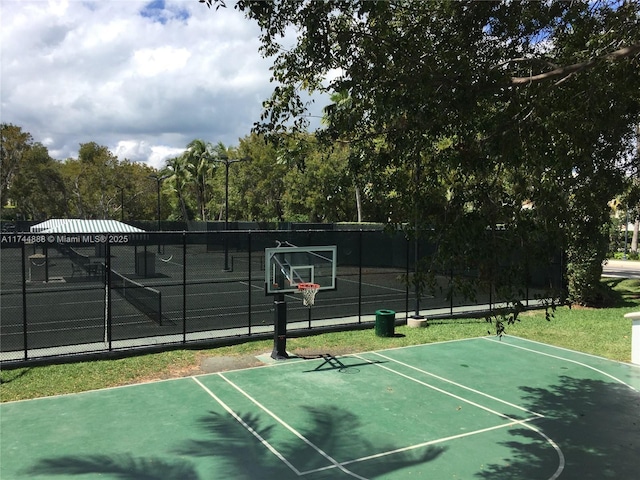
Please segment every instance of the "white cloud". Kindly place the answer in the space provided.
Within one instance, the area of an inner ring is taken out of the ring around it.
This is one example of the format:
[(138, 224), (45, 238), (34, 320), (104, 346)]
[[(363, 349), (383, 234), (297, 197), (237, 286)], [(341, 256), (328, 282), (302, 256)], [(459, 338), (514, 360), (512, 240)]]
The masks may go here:
[(135, 69), (135, 73), (141, 76), (152, 77), (164, 73), (174, 72), (184, 68), (191, 54), (186, 48), (175, 48), (168, 45), (153, 49), (147, 48), (135, 51), (133, 55), (133, 61)]
[(150, 145), (147, 141), (129, 140), (120, 140), (112, 152), (119, 157), (117, 158), (124, 159), (143, 161), (156, 169), (160, 169), (166, 165), (166, 160), (182, 154), (186, 148), (177, 148), (165, 145)]
[(137, 159), (142, 158), (148, 158), (152, 150), (150, 145), (143, 141), (129, 140), (120, 140), (118, 143), (113, 153), (117, 155), (120, 158), (128, 158), (126, 159), (135, 158)]
[(163, 168), (166, 164), (166, 160), (182, 154), (186, 150), (183, 148), (175, 148), (162, 145), (156, 145), (151, 148), (151, 153), (149, 157), (149, 164), (154, 167), (158, 169)]
[(269, 82), (271, 60), (259, 56), (259, 29), (229, 4), (229, 9), (209, 10), (195, 0), (160, 0), (144, 2), (133, 0), (87, 1), (3, 0), (0, 4), (1, 79), (0, 104), (1, 121), (18, 125), (48, 147), (52, 157), (61, 159), (77, 156), (79, 144), (94, 141), (109, 148), (120, 157), (160, 166), (165, 159), (178, 153), (194, 138), (234, 145), (248, 133), (261, 112), (261, 102), (269, 96), (273, 87)]

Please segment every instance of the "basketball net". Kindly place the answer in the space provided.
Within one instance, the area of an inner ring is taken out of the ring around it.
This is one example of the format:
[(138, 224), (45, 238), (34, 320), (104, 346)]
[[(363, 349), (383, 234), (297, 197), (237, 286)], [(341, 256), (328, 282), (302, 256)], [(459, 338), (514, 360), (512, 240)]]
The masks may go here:
[(298, 287), (298, 292), (302, 293), (303, 297), (303, 305), (310, 307), (314, 305), (315, 297), (320, 288), (320, 284), (310, 283), (299, 283), (297, 287)]

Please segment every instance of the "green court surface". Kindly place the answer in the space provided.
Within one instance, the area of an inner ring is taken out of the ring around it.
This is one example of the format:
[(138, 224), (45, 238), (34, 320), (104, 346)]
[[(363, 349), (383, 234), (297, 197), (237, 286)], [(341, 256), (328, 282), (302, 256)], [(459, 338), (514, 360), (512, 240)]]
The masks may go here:
[(501, 339), (488, 337), (333, 357), (284, 360), (260, 367), (0, 405), (0, 478), (5, 479), (153, 479), (174, 480), (239, 479), (557, 479), (632, 479), (640, 472), (640, 367), (508, 336)]

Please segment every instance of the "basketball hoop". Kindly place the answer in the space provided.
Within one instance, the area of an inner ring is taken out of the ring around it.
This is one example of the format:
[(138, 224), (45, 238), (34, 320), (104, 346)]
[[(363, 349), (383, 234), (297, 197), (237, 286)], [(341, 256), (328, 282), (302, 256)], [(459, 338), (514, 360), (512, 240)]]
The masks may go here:
[(299, 293), (302, 293), (303, 297), (303, 305), (310, 307), (314, 305), (315, 297), (320, 288), (320, 284), (310, 283), (299, 283), (297, 286)]

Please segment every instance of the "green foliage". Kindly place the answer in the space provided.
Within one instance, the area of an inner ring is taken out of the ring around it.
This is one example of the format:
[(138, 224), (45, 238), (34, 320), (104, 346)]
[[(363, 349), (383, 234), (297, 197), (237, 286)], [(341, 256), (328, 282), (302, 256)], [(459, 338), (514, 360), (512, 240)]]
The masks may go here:
[[(604, 297), (600, 288), (600, 283), (593, 281), (595, 274), (594, 270), (598, 270), (597, 263), (600, 256), (595, 252), (583, 251), (573, 251), (568, 254), (570, 259), (567, 268), (569, 300), (580, 305), (605, 306), (604, 301)], [(601, 274), (602, 267), (599, 268)]]
[[(26, 143), (21, 147), (7, 193), (16, 205), (5, 212), (12, 218), (35, 220), (57, 217), (110, 218), (129, 220), (157, 220), (157, 177), (160, 181), (161, 219), (184, 220), (223, 220), (225, 211), (226, 161), (229, 161), (229, 216), (230, 220), (324, 222), (353, 220), (357, 217), (353, 178), (348, 169), (349, 151), (343, 147), (327, 148), (309, 134), (283, 136), (278, 145), (265, 141), (264, 137), (252, 134), (240, 139), (239, 147), (231, 148), (197, 139), (189, 143), (184, 154), (167, 160), (165, 167), (158, 171), (144, 164), (118, 159), (104, 146), (91, 142), (80, 146), (78, 158), (61, 161), (51, 159), (45, 146), (31, 142), (29, 134), (23, 134)], [(11, 131), (21, 133), (20, 127), (12, 127)]]
[(13, 180), (20, 168), (23, 161), (23, 156), (31, 147), (33, 140), (31, 135), (27, 132), (23, 132), (21, 127), (12, 124), (2, 123), (0, 126), (0, 206), (4, 206), (8, 200), (7, 190), (11, 187)]
[(16, 201), (17, 205), (16, 209), (21, 218), (45, 219), (55, 217), (63, 217), (67, 215), (69, 194), (62, 173), (61, 164), (49, 157), (47, 148), (38, 143), (34, 143), (23, 154), (22, 161), (9, 189), (9, 196)]
[(68, 159), (61, 164), (61, 171), (68, 193), (68, 214), (73, 217), (102, 219), (111, 218), (126, 218), (130, 219), (147, 218), (155, 218), (156, 205), (155, 182), (149, 177), (156, 171), (143, 164), (126, 161), (121, 161), (104, 146), (90, 142), (80, 145), (78, 159)]
[[(434, 268), (453, 264), (455, 268), (479, 268), (492, 263), (496, 252), (507, 252), (529, 230), (546, 245), (556, 244), (570, 250), (570, 296), (577, 302), (592, 303), (599, 270), (586, 264), (603, 260), (602, 245), (608, 220), (606, 203), (620, 191), (625, 168), (620, 159), (631, 158), (635, 123), (640, 122), (640, 59), (640, 31), (637, 27), (640, 2), (626, 2), (344, 2), (304, 0), (268, 3), (242, 0), (235, 5), (260, 26), (263, 55), (274, 57), (273, 78), (278, 82), (256, 130), (274, 138), (306, 127), (301, 91), (333, 93), (332, 104), (326, 107), (324, 138), (350, 144), (350, 172), (384, 205), (384, 220), (400, 224), (410, 222), (438, 246), (429, 262)], [(299, 32), (294, 45), (281, 45), (284, 34), (290, 27)], [(498, 224), (505, 233), (483, 234), (487, 230), (495, 231)], [(524, 204), (534, 207), (528, 215), (522, 211)], [(223, 6), (224, 2), (208, 0), (207, 5)]]
[(284, 177), (287, 187), (284, 197), (285, 217), (306, 216), (306, 221), (315, 222), (334, 222), (355, 219), (356, 215), (355, 193), (351, 180), (346, 170), (347, 164), (346, 152), (335, 149), (323, 153), (317, 149), (309, 153), (305, 159), (304, 169), (297, 167), (291, 168)]
[(188, 192), (192, 179), (192, 169), (187, 158), (185, 155), (173, 158), (166, 161), (166, 165), (163, 171), (164, 176), (166, 176), (165, 189), (172, 197), (171, 206), (172, 212), (169, 216), (170, 219), (175, 220), (180, 219), (188, 221), (194, 218), (195, 203), (192, 199)]
[[(425, 256), (412, 280), (419, 294), (434, 288), (446, 288), (449, 295), (473, 295), (475, 290), (490, 285), (516, 293), (536, 263), (546, 264), (558, 249), (567, 249), (569, 298), (584, 305), (604, 302), (598, 286), (600, 266), (607, 253), (609, 211), (606, 203), (623, 192), (623, 177), (637, 165), (636, 127), (640, 120), (640, 30), (637, 25), (639, 1), (609, 2), (431, 2), (311, 1), (270, 2), (239, 0), (234, 5), (261, 28), (261, 53), (273, 59), (273, 80), (276, 85), (254, 134), (242, 139), (237, 149), (195, 138), (183, 156), (169, 161), (162, 174), (161, 216), (183, 220), (224, 218), (226, 171), (215, 158), (252, 159), (231, 166), (228, 206), (231, 220), (385, 221), (434, 246)], [(69, 214), (89, 218), (155, 218), (154, 184), (142, 170), (121, 163), (107, 149), (92, 142), (80, 146), (79, 156), (57, 166), (39, 146), (33, 153), (44, 161), (23, 163), (27, 150), (33, 148), (31, 136), (12, 125), (2, 124), (2, 201), (11, 185), (16, 207), (27, 217)], [(300, 94), (312, 92), (330, 94), (318, 140), (306, 132), (308, 106)], [(631, 212), (637, 205), (637, 188), (630, 186), (624, 200)], [(443, 271), (460, 272), (446, 287), (434, 282)], [(49, 206), (32, 191), (47, 188), (53, 195)], [(492, 268), (504, 260), (518, 268)], [(221, 0), (204, 0), (208, 6), (224, 6)], [(288, 34), (291, 28), (298, 32), (292, 44)]]
[[(512, 306), (499, 309), (490, 316), (485, 317), (486, 321), (491, 324), (495, 324), (495, 332), (496, 336), (501, 337), (506, 333), (506, 326), (513, 325), (518, 321), (520, 321), (519, 314), (525, 309), (521, 302), (515, 302)], [(488, 335), (493, 332), (488, 331)]]
[(178, 176), (174, 178), (180, 186), (179, 198), (182, 215), (188, 218), (185, 199), (185, 188), (190, 190), (194, 195), (198, 210), (197, 220), (207, 221), (210, 216), (208, 195), (210, 179), (222, 168), (221, 161), (230, 159), (226, 147), (220, 143), (215, 146), (211, 143), (200, 139), (194, 139), (187, 145), (187, 149), (181, 158), (180, 165), (173, 163), (173, 168), (178, 170)]
[(285, 177), (289, 168), (287, 162), (281, 160), (280, 152), (274, 144), (265, 142), (264, 138), (254, 133), (239, 140), (238, 154), (243, 158), (247, 156), (250, 160), (246, 162), (242, 162), (235, 166), (236, 171), (230, 189), (230, 207), (234, 214), (234, 218), (247, 220), (262, 221), (270, 220), (283, 221), (285, 217), (283, 198), (287, 188)]
[[(15, 209), (14, 216), (23, 220), (42, 220), (55, 217), (144, 219), (155, 217), (155, 198), (153, 185), (148, 178), (155, 170), (143, 164), (119, 160), (105, 147), (92, 142), (80, 145), (78, 158), (59, 161), (51, 158), (46, 147), (39, 143), (31, 143), (29, 134), (23, 133), (20, 137), (26, 142), (18, 147), (6, 141), (4, 150), (13, 149), (10, 156), (19, 159), (11, 166), (12, 170), (6, 196), (11, 199)], [(6, 127), (5, 132), (21, 132), (20, 127)]]

